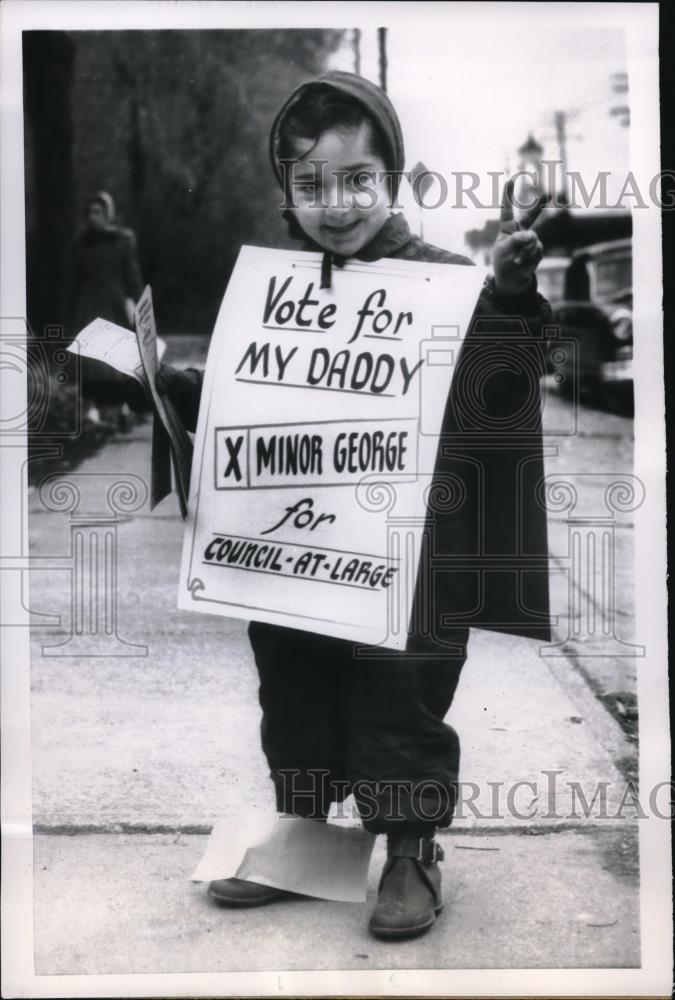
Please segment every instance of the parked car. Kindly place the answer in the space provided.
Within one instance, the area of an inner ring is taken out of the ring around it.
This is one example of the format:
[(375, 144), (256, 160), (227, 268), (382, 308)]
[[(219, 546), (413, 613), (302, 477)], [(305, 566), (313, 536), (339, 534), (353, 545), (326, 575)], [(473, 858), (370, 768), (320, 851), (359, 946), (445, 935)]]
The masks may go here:
[[(626, 239), (586, 247), (567, 258), (563, 257), (545, 259), (540, 266), (540, 289), (552, 303), (554, 324), (560, 327), (559, 338), (549, 340), (549, 370), (557, 373), (561, 393), (571, 397), (577, 392), (581, 399), (607, 406), (611, 409), (633, 412), (633, 311), (631, 239)], [(574, 343), (575, 350), (565, 350), (565, 341)]]
[(571, 262), (570, 256), (545, 256), (541, 261), (536, 271), (538, 289), (545, 298), (554, 306), (565, 299), (565, 274)]

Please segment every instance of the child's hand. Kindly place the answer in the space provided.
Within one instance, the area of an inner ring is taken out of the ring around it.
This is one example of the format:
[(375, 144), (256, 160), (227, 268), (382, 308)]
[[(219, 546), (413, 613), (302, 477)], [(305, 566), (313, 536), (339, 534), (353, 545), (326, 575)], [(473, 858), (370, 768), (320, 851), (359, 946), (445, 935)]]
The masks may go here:
[[(161, 395), (165, 395), (173, 400), (182, 390), (185, 377), (182, 371), (165, 364), (160, 364), (155, 381), (156, 388)], [(149, 393), (142, 387), (136, 379), (129, 377), (123, 377), (123, 396), (125, 401), (133, 411), (139, 413), (152, 411), (152, 404)]]
[(194, 432), (197, 424), (204, 372), (193, 368), (180, 369), (161, 363), (156, 376), (155, 385), (159, 394), (167, 397), (175, 408), (187, 431)]
[(121, 390), (124, 401), (134, 413), (146, 413), (151, 411), (152, 405), (148, 394), (141, 384), (134, 378), (120, 375), (120, 382)]
[(155, 380), (155, 385), (157, 390), (160, 395), (166, 395), (172, 402), (184, 391), (185, 377), (184, 372), (169, 365), (161, 363), (158, 370)]
[(514, 295), (523, 291), (530, 285), (534, 273), (543, 255), (543, 247), (535, 232), (530, 229), (548, 199), (546, 195), (542, 196), (531, 210), (527, 212), (520, 223), (515, 221), (513, 207), (513, 191), (515, 182), (512, 178), (506, 185), (501, 209), (499, 234), (493, 250), (493, 266), (496, 286), (498, 291), (504, 294)]

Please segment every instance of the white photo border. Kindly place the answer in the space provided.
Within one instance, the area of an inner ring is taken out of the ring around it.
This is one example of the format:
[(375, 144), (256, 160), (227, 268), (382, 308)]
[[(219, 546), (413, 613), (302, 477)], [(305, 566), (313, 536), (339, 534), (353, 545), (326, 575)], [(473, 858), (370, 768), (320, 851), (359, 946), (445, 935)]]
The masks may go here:
[[(3, 784), (2, 794), (3, 996), (49, 997), (310, 995), (615, 996), (669, 995), (671, 986), (672, 898), (669, 824), (640, 823), (642, 968), (620, 969), (288, 972), (101, 976), (36, 976), (33, 970), (32, 839), (28, 627), (23, 628), (3, 629), (2, 716)], [(658, 38), (658, 4), (503, 4), (441, 3), (291, 3), (111, 2), (6, 0), (0, 7), (0, 58), (2, 77), (1, 167), (2, 189), (2, 245), (0, 287), (2, 321), (26, 315), (21, 31), (35, 29), (104, 29), (320, 27), (380, 26), (422, 17), (431, 25), (435, 17), (509, 19), (517, 7), (527, 7), (527, 18), (621, 27), (626, 31), (632, 107), (631, 169), (639, 182), (659, 173)], [(635, 471), (647, 488), (647, 500), (635, 514), (635, 566), (638, 639), (648, 635), (647, 656), (637, 673), (642, 732), (650, 734), (640, 748), (640, 784), (646, 788), (669, 778), (665, 516), (665, 436), (663, 400), (662, 312), (661, 217), (657, 208), (634, 213), (635, 310), (654, 332), (648, 351), (635, 351)], [(29, 551), (24, 503), (26, 447), (0, 447), (4, 551), (20, 532), (23, 552)], [(13, 381), (2, 405), (7, 413), (18, 413), (21, 391)], [(21, 586), (21, 574), (5, 573), (3, 603), (9, 607), (11, 588)]]

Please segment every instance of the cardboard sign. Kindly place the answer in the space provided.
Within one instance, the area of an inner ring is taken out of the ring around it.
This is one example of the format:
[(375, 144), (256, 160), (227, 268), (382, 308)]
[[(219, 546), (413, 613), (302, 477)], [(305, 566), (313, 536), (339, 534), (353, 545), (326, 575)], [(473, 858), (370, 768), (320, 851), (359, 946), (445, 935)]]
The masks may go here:
[(320, 289), (321, 255), (243, 247), (218, 316), (207, 363), (194, 454), (179, 596), (179, 608), (263, 621), (390, 648), (404, 649), (426, 510), (425, 498), (434, 468), (440, 425), (457, 356), (485, 277), (485, 268), (388, 260), (368, 264), (354, 261), (333, 270), (332, 288)]
[(182, 517), (186, 519), (190, 470), (193, 451), (192, 443), (180, 420), (169, 398), (158, 392), (155, 382), (159, 366), (158, 341), (150, 286), (146, 286), (136, 305), (134, 316), (138, 349), (148, 391), (153, 405), (154, 415), (151, 472), (151, 510), (171, 491), (171, 457), (173, 466), (177, 496)]

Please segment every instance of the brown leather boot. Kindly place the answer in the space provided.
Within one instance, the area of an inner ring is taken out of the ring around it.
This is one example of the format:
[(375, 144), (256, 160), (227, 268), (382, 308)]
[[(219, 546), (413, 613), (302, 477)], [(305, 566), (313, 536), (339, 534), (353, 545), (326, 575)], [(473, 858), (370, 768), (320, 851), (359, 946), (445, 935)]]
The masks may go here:
[(442, 908), (441, 889), (441, 874), (437, 861), (445, 858), (441, 847), (431, 838), (388, 835), (388, 857), (381, 876), (377, 903), (369, 921), (369, 931), (380, 939), (401, 940), (415, 937), (424, 933), (431, 927)]
[(237, 878), (230, 878), (210, 882), (207, 891), (208, 895), (220, 905), (235, 907), (249, 907), (263, 905), (275, 901), (287, 898), (299, 898), (299, 894), (285, 890)]

